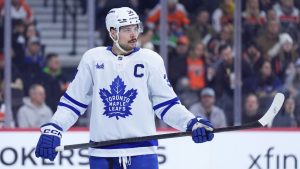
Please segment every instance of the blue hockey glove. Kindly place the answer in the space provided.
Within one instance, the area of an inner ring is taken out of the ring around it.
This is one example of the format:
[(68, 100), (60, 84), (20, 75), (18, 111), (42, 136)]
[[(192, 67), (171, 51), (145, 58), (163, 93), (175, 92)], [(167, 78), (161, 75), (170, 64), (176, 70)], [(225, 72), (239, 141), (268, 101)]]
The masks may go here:
[(42, 126), (41, 125), (41, 130), (42, 134), (40, 137), (36, 147), (35, 152), (36, 157), (41, 157), (45, 159), (50, 159), (48, 160), (54, 161), (55, 157), (56, 157), (57, 153), (54, 149), (58, 146), (60, 146), (60, 142), (62, 135), (62, 128), (57, 125), (53, 123), (48, 123)]
[(192, 138), (195, 143), (202, 143), (207, 141), (211, 141), (214, 137), (213, 131), (213, 127), (210, 121), (207, 120), (200, 117), (197, 117), (189, 121), (187, 128), (187, 131), (192, 131)]

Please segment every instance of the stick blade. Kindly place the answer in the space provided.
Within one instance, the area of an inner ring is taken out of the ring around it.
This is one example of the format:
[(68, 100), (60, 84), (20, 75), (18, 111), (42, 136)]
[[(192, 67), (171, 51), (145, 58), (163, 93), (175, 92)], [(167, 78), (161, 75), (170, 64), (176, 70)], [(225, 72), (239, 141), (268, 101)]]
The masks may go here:
[(278, 113), (282, 106), (284, 102), (285, 97), (284, 94), (280, 93), (277, 93), (274, 98), (272, 103), (270, 107), (266, 113), (262, 118), (258, 120), (259, 122), (262, 126), (266, 126), (268, 124), (273, 121), (274, 118)]

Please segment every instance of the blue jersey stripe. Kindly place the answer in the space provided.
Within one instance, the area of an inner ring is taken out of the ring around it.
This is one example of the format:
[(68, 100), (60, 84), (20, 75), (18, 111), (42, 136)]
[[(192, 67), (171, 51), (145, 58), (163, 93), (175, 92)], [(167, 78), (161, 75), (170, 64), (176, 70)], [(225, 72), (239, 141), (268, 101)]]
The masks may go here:
[(61, 102), (59, 102), (58, 105), (59, 106), (67, 107), (68, 108), (74, 112), (77, 116), (80, 116), (81, 115), (79, 110), (78, 110), (72, 106), (68, 104)]
[(70, 101), (76, 105), (83, 108), (87, 108), (88, 106), (88, 105), (81, 103), (74, 99), (66, 93), (65, 92), (63, 96), (66, 98), (66, 99)]
[(163, 121), (163, 118), (170, 108), (177, 104), (180, 104), (178, 102), (175, 102), (171, 103), (169, 106), (168, 104), (168, 108), (167, 106), (162, 112), (161, 114), (161, 118)]
[[(132, 148), (147, 147), (158, 146), (158, 141), (156, 140), (148, 140), (150, 141), (136, 142), (129, 143), (123, 144), (119, 144), (108, 146), (94, 147), (92, 148), (99, 149), (123, 149)], [(95, 142), (91, 141), (89, 142), (93, 143)]]
[(176, 97), (172, 99), (161, 103), (156, 105), (153, 107), (154, 111), (158, 109), (167, 105), (173, 104), (175, 102), (179, 101), (178, 97)]

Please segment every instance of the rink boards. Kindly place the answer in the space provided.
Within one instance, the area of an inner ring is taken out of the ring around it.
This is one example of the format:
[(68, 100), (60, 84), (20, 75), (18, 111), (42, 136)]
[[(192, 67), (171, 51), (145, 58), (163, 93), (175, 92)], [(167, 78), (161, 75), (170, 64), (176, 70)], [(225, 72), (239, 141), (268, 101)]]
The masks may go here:
[[(202, 144), (194, 144), (189, 137), (161, 140), (159, 141), (158, 154), (161, 169), (244, 169), (300, 169), (300, 129), (261, 129), (259, 130), (241, 131), (216, 134), (213, 142)], [(28, 130), (0, 130), (0, 169), (40, 169), (44, 168), (51, 169), (68, 169), (72, 167), (72, 169), (85, 169), (89, 168), (88, 163), (88, 153), (86, 149), (70, 151), (66, 151), (59, 154), (54, 162), (35, 158), (34, 152), (34, 148), (40, 134), (38, 130)], [(68, 144), (83, 143), (88, 141), (88, 131), (84, 129), (79, 129), (66, 132), (63, 136), (62, 144)], [(160, 131), (160, 133), (170, 131)]]

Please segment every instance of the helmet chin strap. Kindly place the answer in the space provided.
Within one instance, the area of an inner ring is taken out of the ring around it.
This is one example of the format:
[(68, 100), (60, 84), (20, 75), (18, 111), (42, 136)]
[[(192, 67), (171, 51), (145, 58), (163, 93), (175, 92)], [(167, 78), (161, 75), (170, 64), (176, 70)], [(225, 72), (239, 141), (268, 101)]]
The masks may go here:
[(125, 53), (127, 53), (131, 52), (124, 49), (120, 46), (118, 40), (119, 42), (119, 30), (117, 33), (117, 39), (115, 40), (112, 36), (110, 32), (110, 36), (117, 48), (121, 51)]

